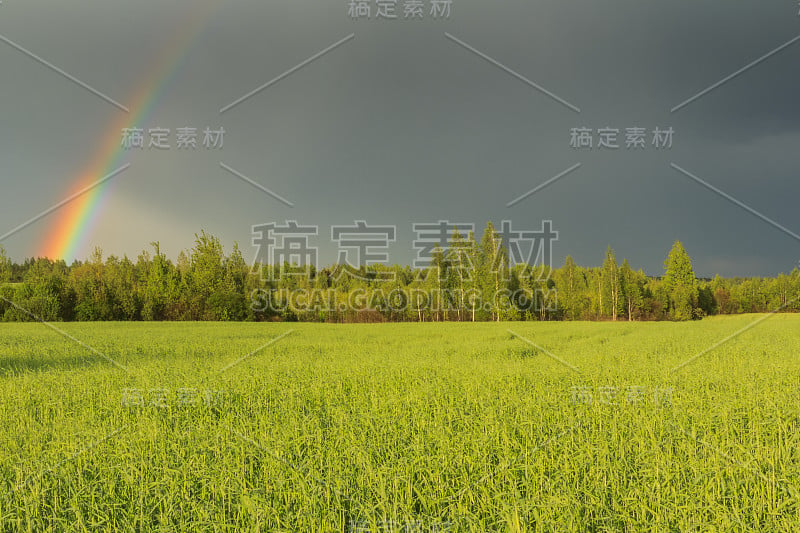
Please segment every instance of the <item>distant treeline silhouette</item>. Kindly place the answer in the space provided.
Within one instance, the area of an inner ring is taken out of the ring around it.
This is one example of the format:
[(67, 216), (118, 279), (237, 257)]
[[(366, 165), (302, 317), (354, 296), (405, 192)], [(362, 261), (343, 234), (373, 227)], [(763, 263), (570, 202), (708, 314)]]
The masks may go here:
[(0, 318), (4, 321), (183, 321), (188, 320), (356, 322), (535, 320), (690, 320), (718, 314), (800, 311), (800, 272), (796, 269), (774, 278), (720, 278), (697, 280), (689, 256), (680, 242), (676, 242), (666, 258), (664, 275), (655, 277), (633, 270), (626, 260), (619, 265), (610, 247), (601, 267), (580, 267), (569, 256), (560, 268), (522, 264), (509, 265), (508, 255), (490, 222), (479, 243), (473, 235), (454, 235), (449, 248), (434, 250), (430, 267), (422, 269), (396, 265), (353, 268), (342, 264), (323, 268), (308, 267), (300, 276), (289, 264), (248, 266), (237, 245), (227, 256), (217, 238), (204, 232), (196, 236), (194, 248), (180, 254), (176, 262), (169, 261), (155, 242), (152, 253), (143, 251), (136, 260), (111, 256), (104, 259), (97, 249), (89, 260), (68, 265), (62, 260), (30, 259), (20, 264), (12, 263), (0, 247)]

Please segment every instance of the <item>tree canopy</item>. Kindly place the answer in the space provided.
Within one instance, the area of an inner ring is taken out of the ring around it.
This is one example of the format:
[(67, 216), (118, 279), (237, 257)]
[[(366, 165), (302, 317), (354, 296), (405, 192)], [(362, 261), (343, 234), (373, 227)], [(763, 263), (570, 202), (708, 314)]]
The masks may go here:
[(633, 269), (626, 259), (619, 264), (614, 251), (608, 247), (600, 267), (580, 267), (569, 255), (562, 266), (511, 264), (509, 251), (490, 221), (478, 243), (473, 232), (465, 236), (454, 233), (448, 247), (434, 249), (429, 267), (421, 268), (400, 265), (351, 267), (339, 264), (311, 267), (305, 276), (277, 276), (288, 269), (281, 265), (247, 265), (237, 245), (227, 255), (218, 238), (204, 232), (195, 236), (194, 247), (180, 254), (174, 263), (164, 255), (158, 242), (151, 243), (152, 251), (143, 251), (136, 260), (111, 256), (105, 258), (98, 248), (87, 261), (72, 264), (41, 258), (13, 264), (0, 246), (0, 319), (7, 321), (208, 320), (292, 320), (341, 322), (388, 321), (613, 320), (695, 320), (706, 315), (780, 311), (800, 312), (800, 272), (797, 268), (773, 278), (696, 279), (689, 254), (678, 240), (666, 256), (664, 277), (654, 277)]

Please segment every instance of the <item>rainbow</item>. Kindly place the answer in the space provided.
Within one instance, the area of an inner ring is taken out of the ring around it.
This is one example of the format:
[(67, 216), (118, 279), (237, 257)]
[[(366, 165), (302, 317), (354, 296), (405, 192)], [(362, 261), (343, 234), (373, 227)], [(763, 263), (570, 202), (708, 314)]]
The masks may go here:
[[(216, 0), (206, 0), (203, 6), (194, 1), (192, 9), (187, 11), (187, 18), (171, 40), (153, 71), (135, 92), (130, 112), (114, 122), (104, 133), (100, 148), (92, 158), (86, 168), (70, 186), (64, 197), (78, 196), (59, 210), (54, 223), (39, 244), (37, 256), (71, 261), (83, 250), (93, 229), (96, 225), (117, 178), (111, 179), (91, 189), (90, 186), (124, 165), (125, 150), (121, 145), (121, 135), (124, 128), (140, 127), (146, 130), (149, 126), (147, 122), (183, 64), (186, 56), (218, 7)], [(79, 192), (89, 188), (85, 193)]]

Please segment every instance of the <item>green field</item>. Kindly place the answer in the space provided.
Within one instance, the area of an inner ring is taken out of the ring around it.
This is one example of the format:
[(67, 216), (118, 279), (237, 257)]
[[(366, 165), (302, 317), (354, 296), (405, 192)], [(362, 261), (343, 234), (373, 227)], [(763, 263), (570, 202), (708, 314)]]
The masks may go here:
[[(681, 323), (525, 323), (322, 325), (318, 324), (122, 323), (56, 324), (86, 347), (41, 324), (0, 324), (0, 524), (7, 531), (800, 531), (800, 315), (775, 315), (707, 353), (701, 352), (760, 318), (750, 315)], [(256, 353), (246, 356), (286, 331), (291, 333)]]

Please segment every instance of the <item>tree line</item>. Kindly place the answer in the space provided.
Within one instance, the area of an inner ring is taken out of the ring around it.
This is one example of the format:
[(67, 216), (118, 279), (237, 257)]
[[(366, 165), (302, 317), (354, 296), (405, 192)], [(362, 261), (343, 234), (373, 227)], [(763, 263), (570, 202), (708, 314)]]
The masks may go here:
[(667, 255), (663, 276), (651, 276), (632, 268), (626, 259), (620, 265), (610, 246), (600, 267), (581, 267), (569, 255), (562, 266), (554, 268), (544, 265), (510, 264), (507, 251), (490, 222), (478, 242), (473, 233), (463, 236), (455, 232), (446, 249), (435, 248), (429, 268), (377, 265), (357, 268), (336, 264), (321, 269), (310, 265), (302, 275), (285, 275), (298, 269), (290, 265), (248, 265), (237, 245), (226, 255), (218, 238), (203, 232), (195, 236), (195, 245), (172, 262), (163, 254), (158, 243), (151, 243), (152, 252), (144, 251), (134, 260), (104, 255), (98, 248), (88, 260), (67, 265), (63, 260), (29, 259), (20, 264), (12, 262), (0, 246), (0, 320), (9, 322), (28, 321), (314, 321), (323, 322), (561, 320), (691, 320), (710, 315), (781, 311), (800, 312), (800, 270), (770, 278), (730, 278), (696, 279), (690, 257), (680, 242), (676, 242)]

